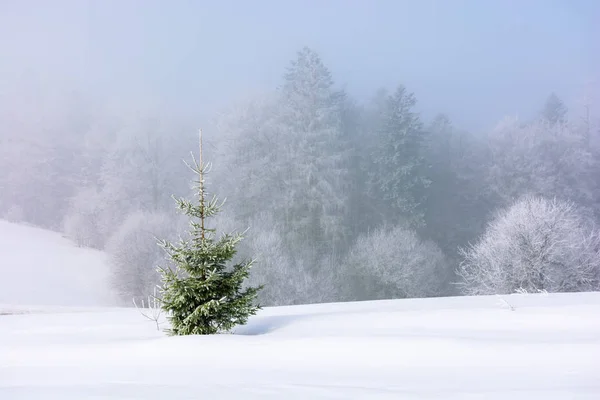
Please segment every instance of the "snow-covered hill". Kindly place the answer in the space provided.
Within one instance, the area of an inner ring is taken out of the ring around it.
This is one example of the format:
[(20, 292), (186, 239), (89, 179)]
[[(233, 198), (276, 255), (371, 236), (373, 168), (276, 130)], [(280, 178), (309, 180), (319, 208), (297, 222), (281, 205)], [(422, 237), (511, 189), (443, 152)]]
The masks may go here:
[(0, 219), (0, 313), (6, 304), (38, 306), (42, 305), (71, 306), (104, 306), (114, 304), (108, 284), (108, 269), (104, 253), (94, 250), (79, 248), (59, 234), (38, 228), (10, 223)]
[(405, 300), (267, 308), (234, 334), (208, 337), (167, 337), (134, 309), (93, 309), (0, 316), (0, 399), (233, 399), (600, 399), (600, 293), (505, 296), (505, 302), (495, 297), (484, 297)]

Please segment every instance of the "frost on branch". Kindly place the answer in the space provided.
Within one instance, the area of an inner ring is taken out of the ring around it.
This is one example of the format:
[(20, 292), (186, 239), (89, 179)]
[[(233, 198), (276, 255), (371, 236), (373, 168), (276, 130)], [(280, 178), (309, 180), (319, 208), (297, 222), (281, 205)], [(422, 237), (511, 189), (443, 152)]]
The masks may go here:
[(573, 203), (530, 196), (526, 196), (507, 209), (501, 211), (488, 227), (481, 239), (474, 245), (462, 250), (464, 259), (457, 272), (462, 279), (461, 285), (464, 293), (471, 295), (504, 294), (519, 292), (569, 292), (597, 290), (600, 267), (600, 239), (597, 232), (591, 228)]
[(354, 282), (349, 290), (353, 299), (382, 298), (425, 297), (440, 294), (443, 272), (446, 266), (446, 260), (443, 253), (438, 246), (431, 242), (421, 240), (414, 231), (401, 226), (397, 226), (391, 229), (381, 228), (370, 234), (361, 236), (357, 241), (346, 260), (346, 266), (354, 276)]
[(147, 302), (146, 304), (142, 298), (141, 303), (141, 307), (139, 307), (135, 299), (132, 300), (134, 305), (141, 315), (150, 320), (155, 322), (157, 330), (160, 330), (160, 322), (159, 322), (162, 312), (160, 301), (157, 297), (156, 288), (155, 286), (153, 295), (147, 297)]
[(479, 190), (486, 191), (500, 206), (507, 206), (518, 200), (523, 194), (532, 194), (552, 198), (569, 199), (582, 206), (594, 205), (594, 188), (596, 184), (596, 162), (593, 152), (591, 152), (582, 129), (567, 123), (551, 123), (543, 119), (527, 124), (519, 120), (506, 118), (489, 134), (487, 156), (489, 160), (485, 185)]

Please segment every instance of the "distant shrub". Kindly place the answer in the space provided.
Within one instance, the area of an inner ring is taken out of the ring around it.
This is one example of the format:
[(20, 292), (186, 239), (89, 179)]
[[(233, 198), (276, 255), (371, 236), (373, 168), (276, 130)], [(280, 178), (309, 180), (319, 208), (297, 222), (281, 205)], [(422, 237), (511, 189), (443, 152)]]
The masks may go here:
[(457, 271), (462, 280), (460, 284), (464, 293), (470, 295), (504, 294), (520, 292), (566, 292), (585, 291), (599, 289), (598, 280), (600, 268), (600, 238), (597, 232), (593, 230), (573, 203), (530, 196), (526, 196), (508, 208), (500, 211), (477, 243), (461, 251), (464, 260)]
[(347, 290), (349, 299), (413, 298), (440, 295), (442, 288), (444, 272), (447, 268), (447, 261), (442, 251), (435, 243), (420, 239), (415, 231), (402, 226), (398, 226), (391, 228), (381, 228), (369, 234), (359, 237), (346, 259), (345, 266), (349, 274), (348, 280), (350, 284)]
[(176, 229), (176, 222), (170, 219), (164, 214), (140, 211), (129, 215), (122, 224), (109, 239), (106, 245), (106, 251), (109, 255), (111, 271), (111, 281), (114, 289), (124, 305), (132, 305), (132, 298), (140, 301), (153, 293), (156, 285), (160, 283), (160, 276), (156, 269), (160, 265), (165, 264), (165, 252), (158, 244), (157, 238), (171, 237)]

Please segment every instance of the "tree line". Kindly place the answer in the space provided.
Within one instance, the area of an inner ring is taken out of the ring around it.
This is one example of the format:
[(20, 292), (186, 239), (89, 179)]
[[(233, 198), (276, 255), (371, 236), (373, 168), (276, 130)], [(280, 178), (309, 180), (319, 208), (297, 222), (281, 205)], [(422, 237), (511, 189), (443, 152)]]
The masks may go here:
[[(355, 99), (337, 87), (330, 71), (316, 52), (304, 47), (289, 64), (278, 87), (259, 96), (233, 104), (217, 116), (207, 129), (209, 136), (207, 154), (214, 166), (208, 184), (227, 199), (226, 208), (214, 221), (217, 231), (249, 230), (235, 257), (257, 259), (248, 281), (251, 286), (265, 285), (258, 295), (263, 305), (473, 294), (511, 293), (517, 291), (572, 291), (597, 290), (600, 286), (600, 242), (596, 225), (600, 211), (598, 119), (593, 113), (572, 113), (554, 93), (530, 121), (507, 116), (489, 132), (467, 132), (456, 127), (443, 113), (428, 121), (419, 114), (417, 96), (404, 86), (377, 90), (370, 99)], [(160, 278), (155, 268), (165, 259), (155, 237), (175, 239), (186, 227), (186, 221), (172, 212), (172, 196), (191, 196), (189, 173), (182, 161), (195, 146), (195, 127), (160, 110), (133, 110), (127, 114), (83, 106), (66, 108), (50, 127), (5, 116), (0, 162), (4, 173), (0, 177), (0, 215), (9, 220), (22, 221), (61, 231), (80, 245), (106, 250), (111, 260), (114, 284), (123, 302), (130, 305), (132, 297), (146, 297)]]

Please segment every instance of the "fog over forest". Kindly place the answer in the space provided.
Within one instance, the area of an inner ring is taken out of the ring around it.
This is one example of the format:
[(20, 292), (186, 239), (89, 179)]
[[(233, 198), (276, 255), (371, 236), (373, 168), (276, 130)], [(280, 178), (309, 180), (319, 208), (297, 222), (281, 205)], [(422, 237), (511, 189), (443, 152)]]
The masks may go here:
[(177, 213), (173, 196), (191, 197), (193, 175), (183, 162), (198, 152), (198, 129), (205, 133), (205, 158), (213, 164), (207, 179), (208, 191), (228, 200), (212, 223), (220, 232), (248, 230), (238, 251), (239, 258), (257, 258), (249, 284), (266, 284), (259, 297), (262, 305), (275, 305), (375, 299), (549, 291), (553, 293), (600, 290), (600, 6), (595, 0), (421, 1), (168, 1), (1, 0), (0, 13), (0, 219), (55, 230), (79, 245), (105, 251), (110, 259), (112, 283), (124, 305), (150, 294), (160, 278), (155, 268), (167, 262), (155, 239), (183, 236), (189, 223)]

